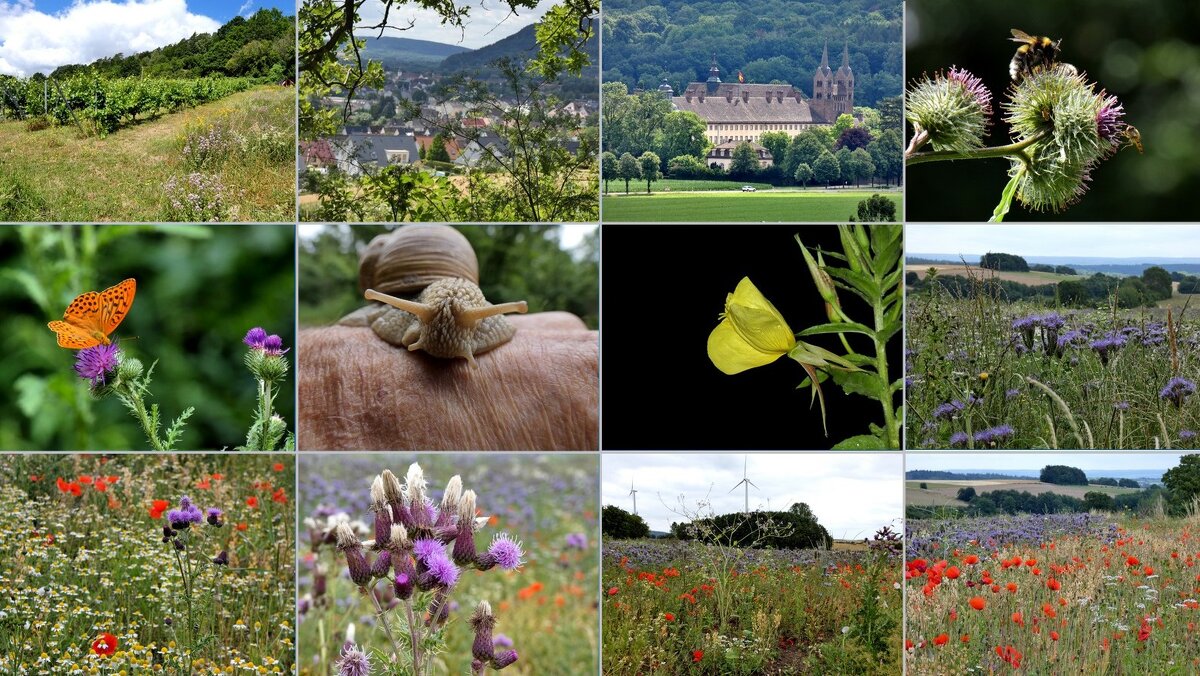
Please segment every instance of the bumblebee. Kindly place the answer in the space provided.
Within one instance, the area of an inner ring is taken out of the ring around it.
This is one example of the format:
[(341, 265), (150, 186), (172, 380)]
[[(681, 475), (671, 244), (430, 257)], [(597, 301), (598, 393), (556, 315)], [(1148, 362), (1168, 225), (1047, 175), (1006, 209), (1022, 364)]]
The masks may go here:
[(1139, 130), (1132, 125), (1126, 125), (1126, 128), (1124, 132), (1125, 138), (1125, 143), (1123, 147), (1134, 147), (1138, 150), (1139, 154), (1143, 154), (1144, 150)]
[[(1019, 82), (1026, 76), (1054, 68), (1057, 63), (1060, 50), (1061, 39), (1056, 41), (1046, 37), (1032, 36), (1019, 29), (1011, 29), (1012, 36), (1011, 41), (1022, 43), (1017, 49), (1009, 65), (1010, 77), (1015, 82)], [(1060, 64), (1074, 72), (1074, 67), (1067, 64)]]

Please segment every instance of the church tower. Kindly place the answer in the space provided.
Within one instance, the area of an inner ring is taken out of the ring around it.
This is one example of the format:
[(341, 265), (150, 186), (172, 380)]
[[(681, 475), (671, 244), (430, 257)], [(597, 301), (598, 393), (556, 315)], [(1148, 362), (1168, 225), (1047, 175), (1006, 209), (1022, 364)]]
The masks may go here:
[(706, 82), (706, 89), (711, 96), (717, 89), (721, 83), (720, 74), (720, 70), (717, 64), (715, 53), (712, 56), (709, 74), (709, 76)]
[(824, 47), (821, 61), (814, 75), (813, 82), (813, 94), (810, 104), (812, 111), (824, 121), (832, 123), (836, 116), (830, 117), (834, 111), (833, 104), (833, 99), (835, 84), (835, 76), (829, 64), (828, 49), (827, 42)]
[(848, 42), (844, 47), (842, 63), (835, 75), (835, 86), (833, 100), (834, 119), (841, 114), (852, 114), (853, 110), (854, 90), (854, 75), (849, 63)]

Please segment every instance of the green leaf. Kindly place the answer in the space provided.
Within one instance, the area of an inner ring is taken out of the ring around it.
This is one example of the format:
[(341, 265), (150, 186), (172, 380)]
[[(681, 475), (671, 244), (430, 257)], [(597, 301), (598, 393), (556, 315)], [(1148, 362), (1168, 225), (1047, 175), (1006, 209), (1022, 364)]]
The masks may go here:
[(878, 339), (881, 343), (886, 344), (902, 326), (902, 322), (897, 318), (887, 323), (878, 335)]
[(843, 440), (832, 447), (832, 450), (878, 450), (887, 449), (886, 443), (878, 437), (873, 435), (857, 435)]
[(27, 295), (41, 308), (47, 312), (50, 308), (50, 303), (44, 288), (33, 274), (23, 270), (7, 269), (2, 272), (4, 277), (10, 279), (22, 287)]
[[(902, 230), (901, 226), (883, 225), (870, 226), (875, 255), (874, 268), (877, 273), (881, 272), (892, 271), (895, 267), (900, 258), (902, 247), (902, 242), (900, 237), (893, 234)], [(882, 234), (877, 236), (877, 232)]]
[(828, 334), (835, 333), (859, 333), (874, 337), (875, 332), (867, 326), (854, 322), (846, 322), (842, 323), (829, 323), (817, 325), (807, 328), (795, 335), (800, 336), (807, 336)]
[(989, 222), (1001, 223), (1009, 211), (1018, 185), (1025, 169), (1021, 169), (1012, 177), (1006, 186), (1002, 194), (1001, 200), (994, 210)]
[(43, 377), (27, 374), (23, 374), (15, 380), (14, 387), (17, 393), (17, 406), (26, 417), (33, 418), (44, 405), (47, 395), (47, 382)]
[(863, 371), (847, 372), (835, 372), (830, 375), (846, 394), (857, 394), (881, 401), (890, 395), (885, 393), (877, 375)]
[(882, 294), (880, 287), (876, 282), (865, 274), (848, 269), (830, 267), (825, 270), (832, 277), (842, 280), (847, 283), (844, 287), (860, 296), (870, 305), (874, 305)]
[(893, 393), (898, 392), (903, 388), (904, 380), (903, 378), (897, 378), (891, 385), (890, 389)]
[(818, 346), (802, 342), (798, 342), (796, 346), (788, 353), (789, 357), (803, 365), (821, 367), (832, 365), (836, 368), (851, 370), (858, 370), (855, 366), (845, 358)]

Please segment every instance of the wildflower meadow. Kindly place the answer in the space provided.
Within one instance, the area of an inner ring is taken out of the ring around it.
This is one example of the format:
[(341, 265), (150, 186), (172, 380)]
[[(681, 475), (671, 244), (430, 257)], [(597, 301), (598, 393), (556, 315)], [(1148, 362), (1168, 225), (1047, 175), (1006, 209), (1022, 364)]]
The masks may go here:
[(539, 455), (337, 455), (300, 457), (300, 504), (306, 543), (299, 565), (300, 606), (299, 662), (302, 674), (484, 674), (574, 674), (597, 673), (599, 660), (597, 466), (597, 458)]
[(294, 673), (295, 619), (294, 461), (291, 457), (172, 455), (0, 455), (0, 506), (9, 517), (0, 537), (0, 672), (10, 674), (171, 674)]
[(603, 570), (604, 674), (752, 674), (831, 673), (892, 674), (900, 672), (901, 608), (899, 537), (885, 529), (874, 539), (874, 547), (854, 551), (753, 549), (675, 540), (605, 540)]
[(1122, 309), (1115, 306), (1086, 309), (1047, 308), (1028, 303), (1008, 303), (986, 284), (959, 298), (939, 288), (909, 299), (907, 323), (907, 430), (912, 447), (947, 449), (1196, 449), (1200, 420), (1200, 398), (1196, 397), (1197, 347), (1200, 343), (1200, 326), (1177, 308)]
[(1195, 673), (1200, 667), (1200, 634), (1196, 632), (1200, 593), (1195, 519), (1158, 516), (1115, 518), (1084, 514), (1068, 515), (1024, 515), (969, 519), (909, 521), (907, 542), (906, 589), (907, 620), (905, 662), (908, 674), (995, 673), (1061, 674), (1068, 673)]

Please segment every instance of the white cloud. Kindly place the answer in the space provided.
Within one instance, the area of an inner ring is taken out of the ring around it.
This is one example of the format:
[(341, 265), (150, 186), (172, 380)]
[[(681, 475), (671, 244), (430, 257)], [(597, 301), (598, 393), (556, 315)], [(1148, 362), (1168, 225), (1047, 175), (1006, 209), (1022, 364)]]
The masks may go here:
[[(397, 4), (393, 5), (388, 18), (389, 25), (402, 27), (413, 21), (413, 27), (407, 31), (389, 30), (384, 33), (384, 37), (400, 37), (431, 41), (474, 49), (494, 43), (517, 32), (522, 28), (540, 19), (550, 8), (562, 0), (542, 0), (533, 8), (522, 8), (515, 13), (505, 4), (496, 0), (479, 0), (470, 4), (470, 13), (463, 29), (441, 24), (441, 17), (433, 10)], [(375, 25), (382, 19), (384, 4), (378, 0), (366, 0), (360, 9), (361, 25)], [(357, 33), (361, 37), (375, 37), (379, 35), (379, 31), (362, 31)]]
[(239, 7), (238, 14), (245, 17), (250, 17), (251, 11), (257, 3), (257, 0), (244, 0), (246, 1)]
[(132, 0), (125, 2), (80, 0), (57, 14), (47, 14), (36, 10), (28, 0), (14, 4), (0, 4), (0, 73), (25, 76), (38, 72), (48, 73), (60, 65), (89, 63), (97, 59), (119, 53), (127, 55), (149, 50), (173, 43), (199, 32), (215, 32), (221, 24), (208, 17), (188, 12), (185, 0)]
[(682, 496), (686, 511), (695, 511), (697, 501), (708, 499), (716, 513), (740, 512), (746, 505), (744, 486), (732, 490), (743, 477), (743, 461), (750, 480), (758, 487), (749, 489), (749, 509), (787, 510), (793, 502), (806, 502), (834, 538), (858, 539), (871, 536), (876, 530), (902, 517), (902, 458), (898, 453), (840, 453), (832, 454), (808, 453), (692, 454), (605, 454), (602, 460), (602, 503), (615, 505), (632, 512), (631, 483), (637, 490), (637, 510), (652, 529), (666, 531), (672, 522), (686, 521), (678, 512), (678, 499)]

